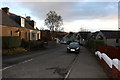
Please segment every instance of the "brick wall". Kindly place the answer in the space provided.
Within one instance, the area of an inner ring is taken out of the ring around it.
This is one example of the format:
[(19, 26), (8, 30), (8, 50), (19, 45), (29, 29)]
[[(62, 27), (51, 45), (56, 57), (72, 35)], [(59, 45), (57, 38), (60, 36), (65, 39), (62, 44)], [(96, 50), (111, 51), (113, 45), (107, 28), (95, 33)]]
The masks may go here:
[[(1, 36), (18, 36), (22, 39), (24, 39), (29, 40), (30, 36), (30, 30), (28, 29), (18, 28), (12, 27), (2, 26), (2, 35), (0, 35)], [(19, 31), (18, 32), (18, 30), (19, 30)]]

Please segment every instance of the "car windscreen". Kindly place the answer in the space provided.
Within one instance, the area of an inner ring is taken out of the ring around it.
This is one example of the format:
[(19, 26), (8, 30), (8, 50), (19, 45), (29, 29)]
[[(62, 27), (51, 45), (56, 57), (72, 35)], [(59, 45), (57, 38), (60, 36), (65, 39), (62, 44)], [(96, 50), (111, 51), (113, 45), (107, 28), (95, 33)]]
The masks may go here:
[(70, 45), (68, 46), (73, 47), (77, 47), (81, 46), (77, 43), (70, 43)]

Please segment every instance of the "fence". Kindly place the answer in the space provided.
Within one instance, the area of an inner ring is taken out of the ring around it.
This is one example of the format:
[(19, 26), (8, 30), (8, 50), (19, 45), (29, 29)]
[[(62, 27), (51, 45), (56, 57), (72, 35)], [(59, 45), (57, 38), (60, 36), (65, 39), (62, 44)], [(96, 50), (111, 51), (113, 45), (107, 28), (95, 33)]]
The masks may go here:
[(117, 58), (120, 59), (120, 48), (116, 48), (111, 46), (101, 46), (97, 49), (102, 53), (106, 53), (111, 59)]

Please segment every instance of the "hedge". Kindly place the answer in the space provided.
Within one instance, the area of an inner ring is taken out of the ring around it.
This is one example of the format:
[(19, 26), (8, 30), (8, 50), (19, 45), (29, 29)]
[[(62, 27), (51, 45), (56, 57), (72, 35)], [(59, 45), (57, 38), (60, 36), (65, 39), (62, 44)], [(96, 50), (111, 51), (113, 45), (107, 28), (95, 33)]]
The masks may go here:
[(21, 47), (31, 50), (39, 49), (45, 46), (42, 45), (44, 45), (43, 41), (27, 41), (24, 39), (22, 39), (21, 43)]
[(42, 42), (44, 41), (30, 41), (30, 49), (33, 50), (42, 48), (44, 43)]
[(21, 42), (21, 47), (26, 48), (28, 49), (30, 45), (29, 43), (30, 42), (24, 39), (22, 39)]
[(19, 37), (17, 36), (3, 36), (2, 39), (2, 48), (5, 49), (15, 48), (20, 46), (21, 45), (21, 41)]
[(103, 46), (104, 45), (104, 41), (102, 40), (89, 40), (87, 43), (87, 47), (93, 51), (99, 50), (98, 49), (99, 46)]

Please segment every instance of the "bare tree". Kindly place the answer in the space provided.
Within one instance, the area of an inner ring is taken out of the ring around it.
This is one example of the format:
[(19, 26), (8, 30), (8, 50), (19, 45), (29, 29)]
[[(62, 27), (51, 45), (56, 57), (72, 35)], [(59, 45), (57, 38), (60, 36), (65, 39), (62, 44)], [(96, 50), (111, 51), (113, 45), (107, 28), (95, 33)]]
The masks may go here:
[(61, 16), (59, 15), (54, 11), (50, 11), (49, 13), (48, 11), (45, 21), (45, 25), (51, 30), (49, 31), (54, 31), (58, 30), (61, 25), (63, 24), (63, 20)]

